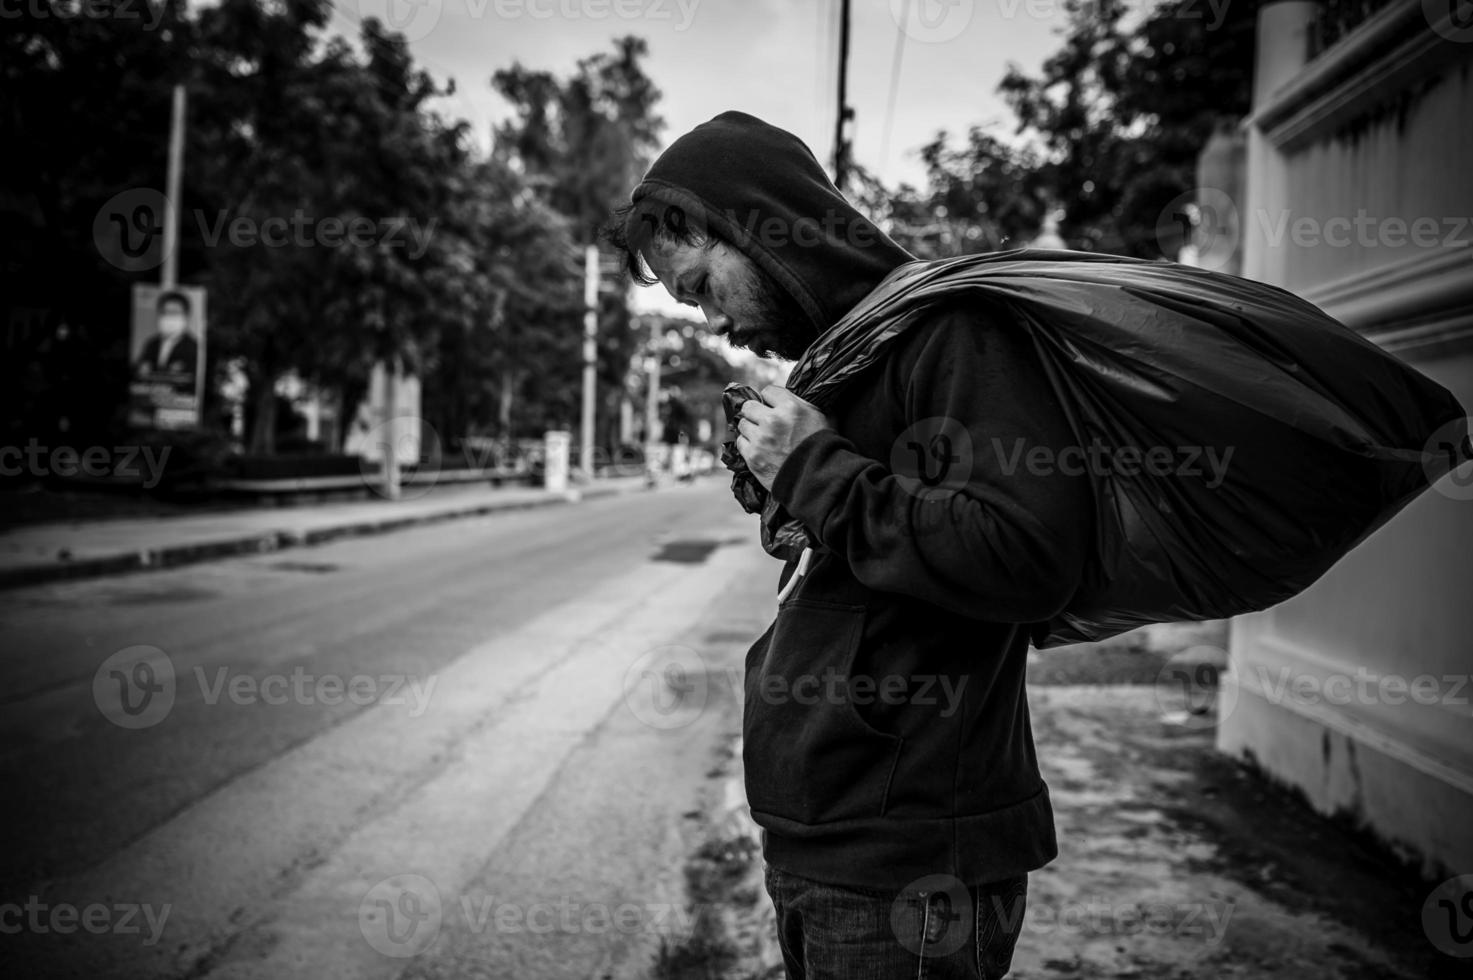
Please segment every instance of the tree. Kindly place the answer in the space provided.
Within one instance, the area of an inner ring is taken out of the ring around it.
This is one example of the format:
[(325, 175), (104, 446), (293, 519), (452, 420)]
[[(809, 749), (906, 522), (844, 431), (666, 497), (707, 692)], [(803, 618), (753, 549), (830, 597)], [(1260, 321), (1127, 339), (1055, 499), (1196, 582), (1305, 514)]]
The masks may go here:
[[(198, 195), (215, 204), (200, 235), (211, 236), (237, 225), (263, 232), (241, 240), (215, 238), (204, 243), (220, 354), (244, 359), (252, 391), (251, 449), (272, 451), (275, 382), (287, 370), (326, 386), (361, 386), (374, 362), (398, 359), (418, 373), (438, 331), (464, 324), (487, 297), (470, 275), (474, 258), (465, 254), (463, 227), (451, 227), (458, 175), (467, 163), (463, 125), (448, 126), (425, 111), (424, 103), (439, 93), (429, 77), (414, 67), (402, 36), (387, 34), (373, 18), (361, 25), (362, 58), (342, 39), (318, 43), (329, 7), (325, 0), (296, 0), (267, 10), (252, 0), (229, 0), (200, 14), (199, 102), (194, 179)], [(293, 230), (289, 244), (273, 245), (264, 235), (269, 223), (289, 220)], [(351, 226), (366, 234), (346, 237)]]
[[(512, 104), (516, 116), (495, 131), (497, 159), (524, 175), (549, 207), (565, 217), (579, 246), (597, 242), (597, 231), (613, 209), (622, 203), (651, 163), (665, 121), (654, 111), (661, 94), (640, 65), (648, 47), (642, 38), (626, 37), (616, 40), (613, 53), (604, 52), (580, 60), (573, 75), (565, 80), (517, 64), (493, 74), (492, 86)], [(623, 296), (600, 299), (597, 365), (603, 419), (612, 419), (627, 364), (637, 343)], [(605, 424), (599, 443), (611, 449), (613, 425)], [(552, 365), (541, 375), (544, 385), (564, 373)], [(572, 418), (577, 378), (564, 401)], [(562, 389), (554, 389), (543, 396), (563, 395)], [(578, 364), (577, 354), (567, 363)]]
[[(495, 160), (478, 159), (464, 122), (443, 120), (429, 107), (441, 91), (414, 63), (404, 39), (369, 18), (354, 41), (325, 36), (330, 0), (222, 0), (190, 16), (180, 0), (122, 4), (114, 16), (74, 18), (31, 7), (0, 36), (0, 138), (26, 151), (4, 156), (0, 222), (10, 235), (0, 253), (6, 278), (4, 318), (41, 326), (9, 335), (4, 384), (20, 432), (36, 430), (55, 409), (33, 364), (55, 362), (63, 323), (72, 347), (102, 352), (94, 374), (116, 379), (76, 393), (73, 402), (90, 410), (96, 442), (110, 425), (122, 434), (132, 284), (157, 279), (157, 264), (128, 266), (104, 249), (94, 223), (111, 199), (163, 187), (171, 87), (185, 83), (189, 93), (179, 261), (179, 281), (210, 288), (210, 370), (239, 365), (248, 381), (249, 448), (262, 453), (274, 449), (277, 380), (288, 374), (347, 395), (349, 416), (375, 362), (397, 360), (426, 379), (426, 410), (453, 435), (496, 425), (501, 431), (571, 422), (577, 402), (582, 242), (648, 164), (662, 123), (651, 110), (659, 95), (640, 67), (644, 43), (630, 37), (584, 61), (566, 83), (517, 67), (501, 77), (528, 115), (502, 130)], [(599, 376), (608, 384), (634, 343), (622, 303), (606, 299)], [(161, 214), (136, 232), (157, 252)], [(369, 229), (366, 240), (345, 233), (356, 222)]]
[(445, 433), (477, 435), (493, 430), (502, 439), (511, 439), (518, 429), (515, 408), (524, 402), (540, 420), (544, 393), (561, 384), (571, 386), (580, 344), (577, 333), (569, 328), (581, 310), (581, 273), (574, 263), (570, 223), (531, 192), (524, 179), (499, 159), (478, 162), (466, 172), (457, 209), (465, 222), (467, 251), (475, 260), (470, 275), (489, 299), (462, 328), (442, 331), (431, 382), (426, 388), (425, 414)]
[(666, 123), (654, 110), (661, 93), (644, 72), (640, 60), (648, 54), (647, 42), (629, 35), (616, 41), (614, 54), (602, 53), (580, 60), (573, 77), (561, 82), (545, 71), (530, 71), (518, 63), (493, 75), (492, 86), (512, 104), (517, 118), (499, 126), (495, 133), (497, 150), (545, 188), (551, 207), (573, 220), (579, 242), (595, 242), (598, 228), (613, 208), (623, 201), (651, 163)]
[(1036, 141), (1041, 150), (1040, 190), (1062, 210), (1061, 234), (1073, 247), (1149, 257), (1163, 254), (1155, 232), (1160, 211), (1194, 184), (1196, 157), (1220, 119), (1237, 119), (1249, 110), (1257, 0), (1214, 8), (1187, 0), (1167, 0), (1132, 31), (1121, 27), (1126, 7), (1121, 0), (1066, 0), (1069, 22), (1062, 48), (1047, 60), (1037, 78), (1012, 65), (1000, 88), (1018, 119), (1018, 132)]
[(1116, 250), (1121, 244), (1113, 234), (1113, 217), (1121, 196), (1120, 167), (1124, 137), (1114, 112), (1118, 77), (1126, 69), (1118, 60), (1121, 50), (1120, 20), (1126, 7), (1115, 0), (1098, 3), (1066, 0), (1069, 25), (1062, 49), (1045, 61), (1040, 79), (1027, 77), (1014, 64), (999, 87), (1018, 118), (1018, 132), (1030, 135), (1041, 145), (1043, 157), (1041, 179), (1048, 192), (1062, 209), (1061, 233), (1070, 244), (1092, 250)]
[[(177, 0), (129, 3), (100, 0), (86, 9), (89, 16), (61, 16), (44, 3), (22, 5), (7, 13), (0, 39), (0, 160), (0, 222), (5, 238), (0, 314), (11, 325), (0, 380), (6, 402), (7, 441), (45, 432), (59, 420), (38, 415), (39, 403), (23, 394), (40, 356), (65, 328), (70, 347), (88, 352), (90, 384), (74, 387), (64, 405), (69, 440), (105, 443), (122, 420), (128, 374), (130, 289), (137, 276), (116, 265), (99, 245), (95, 221), (108, 202), (163, 184), (171, 86), (187, 72), (186, 47), (193, 30)], [(156, 254), (162, 242), (146, 219), (126, 230), (143, 255)], [(47, 388), (49, 379), (35, 377), (34, 384)]]
[(941, 131), (919, 151), (928, 173), (924, 192), (904, 183), (892, 191), (861, 166), (852, 165), (851, 193), (857, 206), (905, 248), (921, 258), (940, 258), (1016, 247), (1037, 233), (1047, 208), (1037, 156), (1026, 149), (1014, 149), (979, 126), (970, 128), (965, 146), (955, 148), (947, 131)]
[[(690, 438), (695, 441), (700, 419), (711, 419), (714, 424), (721, 412), (723, 389), (737, 371), (725, 355), (725, 342), (688, 319), (650, 314), (641, 317), (640, 370), (631, 373), (627, 390), (634, 402), (647, 408), (647, 387), (642, 363), (645, 357), (658, 357), (661, 363), (661, 387), (678, 391), (681, 404), (689, 413)], [(718, 442), (725, 436), (718, 425), (713, 432)], [(658, 430), (651, 438), (657, 439), (661, 436)]]

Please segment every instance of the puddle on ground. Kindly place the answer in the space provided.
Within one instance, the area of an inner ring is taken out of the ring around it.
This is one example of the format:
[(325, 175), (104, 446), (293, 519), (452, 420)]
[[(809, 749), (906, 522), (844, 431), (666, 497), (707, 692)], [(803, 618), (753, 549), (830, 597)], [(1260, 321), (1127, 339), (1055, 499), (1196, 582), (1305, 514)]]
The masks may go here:
[(185, 585), (144, 588), (130, 589), (98, 597), (106, 605), (145, 605), (195, 601), (217, 597), (219, 593), (215, 590)]
[(660, 550), (651, 557), (650, 561), (664, 561), (695, 564), (704, 563), (716, 549), (724, 545), (743, 543), (743, 538), (727, 538), (725, 539), (685, 539), (666, 541), (662, 543)]
[(302, 572), (318, 574), (325, 574), (339, 570), (340, 566), (332, 563), (317, 563), (302, 561), (281, 561), (270, 564), (266, 567), (277, 570)]

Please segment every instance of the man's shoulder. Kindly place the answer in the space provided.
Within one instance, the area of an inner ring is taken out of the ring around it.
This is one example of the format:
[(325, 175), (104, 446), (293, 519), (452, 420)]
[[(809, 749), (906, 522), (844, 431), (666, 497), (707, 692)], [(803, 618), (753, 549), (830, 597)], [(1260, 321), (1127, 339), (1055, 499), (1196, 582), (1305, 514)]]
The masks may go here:
[(917, 314), (916, 319), (894, 343), (886, 359), (889, 369), (905, 379), (918, 370), (927, 371), (945, 368), (977, 358), (989, 345), (989, 335), (998, 326), (996, 313), (964, 297), (953, 297), (931, 304)]
[(843, 403), (863, 401), (872, 405), (878, 395), (898, 413), (903, 413), (908, 391), (916, 384), (926, 384), (932, 375), (946, 366), (965, 362), (971, 359), (962, 349), (969, 343), (965, 333), (979, 329), (978, 318), (964, 301), (948, 300), (928, 307), (883, 349), (870, 368), (849, 385), (843, 397)]

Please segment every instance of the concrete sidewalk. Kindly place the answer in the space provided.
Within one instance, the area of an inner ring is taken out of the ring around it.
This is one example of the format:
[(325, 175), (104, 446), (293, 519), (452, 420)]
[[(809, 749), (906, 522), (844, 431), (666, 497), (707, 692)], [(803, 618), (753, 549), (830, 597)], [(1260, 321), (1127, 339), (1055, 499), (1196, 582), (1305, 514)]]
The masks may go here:
[(438, 487), (408, 499), (317, 504), (285, 508), (256, 507), (190, 516), (153, 517), (48, 523), (19, 527), (0, 534), (0, 588), (11, 588), (51, 581), (174, 566), (240, 554), (265, 552), (316, 544), (346, 536), (382, 533), (417, 525), (502, 511), (562, 504), (646, 488), (644, 476), (602, 478), (590, 485), (560, 493), (531, 488), (492, 488), (486, 485)]
[[(1011, 974), (1016, 980), (1193, 980), (1202, 976), (1230, 980), (1441, 980), (1471, 976), (1466, 960), (1444, 954), (1449, 938), (1424, 925), (1423, 910), (1435, 890), (1358, 830), (1313, 813), (1302, 800), (1213, 749), (1215, 714), (1182, 713), (1174, 686), (1154, 683), (1168, 659), (1201, 642), (1203, 627), (1135, 633), (1101, 645), (1082, 645), (1029, 654), (1029, 699), (1040, 763), (1054, 802), (1059, 858), (1033, 875)], [(712, 801), (705, 846), (686, 870), (715, 927), (692, 937), (667, 960), (708, 970), (686, 974), (675, 968), (655, 971), (660, 980), (698, 975), (730, 980), (781, 980), (783, 975), (770, 902), (763, 888), (759, 842), (742, 792), (739, 745), (727, 753), (724, 793)]]

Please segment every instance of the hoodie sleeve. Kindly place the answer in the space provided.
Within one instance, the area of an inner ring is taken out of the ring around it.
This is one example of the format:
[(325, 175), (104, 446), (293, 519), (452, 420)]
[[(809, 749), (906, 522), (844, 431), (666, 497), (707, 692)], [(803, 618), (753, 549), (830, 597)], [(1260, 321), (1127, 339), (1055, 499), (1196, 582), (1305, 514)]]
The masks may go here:
[(1081, 455), (1060, 452), (1077, 443), (1026, 331), (1004, 324), (978, 323), (976, 316), (951, 310), (912, 328), (887, 360), (879, 383), (858, 397), (884, 398), (904, 413), (887, 461), (870, 458), (836, 430), (819, 430), (799, 444), (777, 472), (770, 492), (826, 547), (846, 559), (856, 579), (871, 589), (914, 596), (975, 620), (1028, 624), (1048, 619), (1062, 610), (1080, 582), (1093, 536), (1093, 502)]

